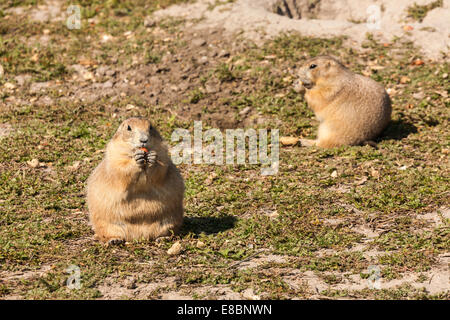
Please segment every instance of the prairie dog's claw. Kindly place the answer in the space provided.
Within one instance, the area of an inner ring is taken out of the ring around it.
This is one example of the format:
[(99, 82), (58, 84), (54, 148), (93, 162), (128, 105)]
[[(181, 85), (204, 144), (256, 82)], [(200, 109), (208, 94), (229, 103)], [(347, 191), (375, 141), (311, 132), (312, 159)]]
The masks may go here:
[(110, 239), (107, 243), (108, 246), (119, 245), (125, 243), (125, 240), (117, 238), (114, 238)]
[(156, 152), (152, 150), (153, 151), (149, 151), (145, 156), (146, 160), (149, 165), (153, 165), (156, 162), (157, 154)]
[(146, 156), (144, 151), (140, 150), (136, 150), (134, 154), (134, 158), (139, 165), (141, 165), (145, 164), (146, 160)]

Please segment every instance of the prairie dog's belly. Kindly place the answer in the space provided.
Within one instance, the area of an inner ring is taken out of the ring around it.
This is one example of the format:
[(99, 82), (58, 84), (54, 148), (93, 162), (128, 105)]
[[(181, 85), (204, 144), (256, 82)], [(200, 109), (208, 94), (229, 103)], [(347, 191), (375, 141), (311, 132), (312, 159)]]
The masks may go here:
[(151, 193), (139, 194), (134, 194), (121, 201), (118, 210), (121, 217), (128, 221), (147, 219), (153, 220), (163, 215), (166, 211), (167, 201), (158, 197), (156, 197)]

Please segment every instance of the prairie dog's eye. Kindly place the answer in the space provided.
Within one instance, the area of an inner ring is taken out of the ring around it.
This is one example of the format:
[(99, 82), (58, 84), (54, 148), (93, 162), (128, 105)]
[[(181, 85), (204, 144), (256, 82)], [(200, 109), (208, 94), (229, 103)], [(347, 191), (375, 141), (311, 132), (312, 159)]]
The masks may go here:
[(316, 64), (312, 64), (308, 67), (311, 69), (313, 69), (317, 67), (317, 65)]
[(151, 125), (150, 124), (149, 131), (153, 131), (154, 129), (155, 128)]
[(130, 125), (128, 125), (127, 129), (128, 131), (132, 131), (132, 129)]

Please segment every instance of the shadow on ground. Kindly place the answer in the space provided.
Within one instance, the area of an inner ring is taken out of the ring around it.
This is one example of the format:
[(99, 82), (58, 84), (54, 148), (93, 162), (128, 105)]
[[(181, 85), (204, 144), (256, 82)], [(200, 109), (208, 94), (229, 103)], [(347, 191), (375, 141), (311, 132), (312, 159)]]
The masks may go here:
[(389, 124), (388, 126), (383, 132), (379, 138), (380, 141), (387, 140), (400, 140), (407, 137), (408, 136), (413, 133), (417, 133), (417, 127), (412, 124), (411, 122), (401, 119), (397, 120), (392, 120)]
[(197, 235), (203, 233), (208, 235), (217, 233), (225, 231), (229, 229), (233, 228), (237, 220), (234, 216), (229, 215), (225, 215), (220, 217), (185, 217), (183, 226), (180, 232), (181, 235), (185, 235), (191, 232)]

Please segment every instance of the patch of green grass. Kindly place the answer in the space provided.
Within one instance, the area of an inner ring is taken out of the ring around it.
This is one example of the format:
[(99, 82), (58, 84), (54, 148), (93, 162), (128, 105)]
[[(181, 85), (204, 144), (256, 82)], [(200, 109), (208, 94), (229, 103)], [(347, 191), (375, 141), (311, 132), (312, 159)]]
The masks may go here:
[(416, 2), (415, 4), (407, 8), (407, 16), (412, 19), (417, 21), (422, 22), (423, 20), (426, 16), (428, 12), (436, 8), (444, 6), (443, 5), (443, 0), (437, 0), (425, 5), (418, 5)]
[(215, 73), (218, 79), (222, 82), (232, 81), (236, 79), (238, 77), (237, 76), (236, 72), (233, 72), (232, 68), (228, 65), (224, 63), (222, 63), (216, 68)]

